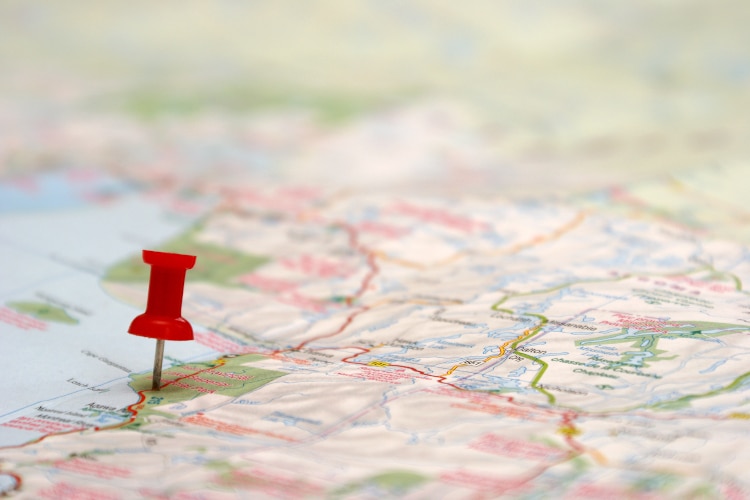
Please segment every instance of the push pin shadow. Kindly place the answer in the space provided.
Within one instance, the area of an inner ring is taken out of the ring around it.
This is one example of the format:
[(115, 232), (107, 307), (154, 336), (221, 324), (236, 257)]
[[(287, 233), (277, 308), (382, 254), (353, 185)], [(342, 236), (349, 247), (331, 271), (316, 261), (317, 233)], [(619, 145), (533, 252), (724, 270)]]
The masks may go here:
[(134, 319), (129, 327), (128, 332), (135, 335), (157, 339), (154, 363), (152, 390), (159, 390), (160, 386), (165, 340), (176, 340), (180, 341), (193, 340), (193, 331), (190, 323), (181, 316), (181, 311), (186, 271), (194, 267), (196, 260), (196, 256), (147, 250), (143, 250), (143, 261), (151, 266), (147, 304), (146, 311)]

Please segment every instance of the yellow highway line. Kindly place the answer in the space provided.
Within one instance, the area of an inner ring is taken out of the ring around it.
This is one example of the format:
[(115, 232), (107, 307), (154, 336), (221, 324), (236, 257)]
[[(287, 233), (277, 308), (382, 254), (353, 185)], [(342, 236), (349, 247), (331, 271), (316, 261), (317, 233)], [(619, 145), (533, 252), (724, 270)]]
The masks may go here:
[[(499, 352), (497, 355), (493, 355), (486, 358), (482, 361), (483, 364), (488, 362), (493, 359), (501, 358), (505, 353), (507, 346), (524, 339), (526, 337), (531, 334), (533, 330), (527, 328), (523, 334), (516, 338), (507, 341), (499, 347)], [(451, 368), (451, 369), (442, 376), (448, 376), (452, 374), (455, 370), (461, 366), (465, 366), (465, 363), (459, 363)]]

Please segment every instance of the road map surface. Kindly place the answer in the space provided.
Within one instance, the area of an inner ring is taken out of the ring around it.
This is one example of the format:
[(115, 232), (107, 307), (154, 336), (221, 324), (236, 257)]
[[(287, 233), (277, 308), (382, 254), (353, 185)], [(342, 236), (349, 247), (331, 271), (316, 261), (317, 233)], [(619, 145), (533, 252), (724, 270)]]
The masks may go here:
[[(327, 28), (290, 37), (300, 27), (284, 6), (223, 7), (182, 17), (211, 48), (212, 15), (229, 23), (247, 13), (254, 28), (278, 45), (271, 56), (253, 44), (227, 47), (225, 62), (202, 58), (198, 45), (172, 46), (182, 33), (157, 30), (159, 16), (172, 14), (136, 1), (126, 9), (82, 3), (99, 21), (93, 24), (50, 7), (27, 10), (12, 2), (3, 8), (31, 32), (63, 40), (44, 51), (12, 30), (4, 46), (24, 49), (35, 65), (0, 54), (16, 72), (0, 79), (0, 465), (0, 497), (61, 499), (402, 498), (750, 498), (750, 237), (746, 190), (749, 183), (747, 123), (740, 118), (750, 66), (728, 49), (726, 31), (748, 38), (727, 18), (716, 22), (695, 4), (695, 17), (677, 17), (669, 7), (634, 6), (594, 12), (582, 2), (561, 8), (498, 7), (494, 21), (444, 5), (429, 7), (419, 2), (346, 10), (322, 3), (316, 22)], [(143, 248), (198, 256), (187, 276), (182, 314), (195, 328), (194, 342), (167, 342), (161, 391), (150, 390), (154, 341), (127, 334), (128, 325), (145, 307), (150, 268), (140, 260)], [(205, 68), (198, 80), (132, 79), (133, 68), (158, 68), (161, 61)], [(226, 84), (221, 68), (252, 55), (266, 74), (241, 91)], [(105, 20), (121, 66), (100, 66), (98, 44), (85, 44)], [(505, 74), (490, 55), (518, 53), (535, 78)], [(39, 63), (76, 44), (87, 47), (66, 70)], [(339, 68), (369, 53), (378, 81)], [(676, 39), (697, 44), (684, 66), (669, 66)], [(138, 44), (118, 28), (143, 25)], [(490, 33), (503, 22), (506, 38), (474, 40)], [(553, 60), (573, 65), (562, 81)], [(519, 24), (535, 31), (533, 40), (511, 27)], [(374, 51), (369, 38), (395, 40)], [(315, 87), (324, 72), (330, 94)], [(329, 30), (352, 43), (334, 45)], [(645, 42), (631, 37), (633, 26), (643, 30)], [(437, 42), (420, 46), (415, 31)]]

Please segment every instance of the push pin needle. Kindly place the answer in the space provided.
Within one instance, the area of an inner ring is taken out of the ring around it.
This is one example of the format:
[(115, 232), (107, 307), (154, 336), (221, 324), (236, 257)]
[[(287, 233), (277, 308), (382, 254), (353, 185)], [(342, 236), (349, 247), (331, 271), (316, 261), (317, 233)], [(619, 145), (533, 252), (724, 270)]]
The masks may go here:
[(157, 339), (154, 363), (152, 382), (152, 390), (160, 390), (160, 385), (162, 369), (164, 349), (164, 339)]
[(183, 318), (181, 311), (185, 277), (187, 270), (194, 267), (196, 260), (195, 256), (181, 254), (143, 250), (143, 261), (151, 266), (147, 304), (146, 311), (134, 319), (131, 324), (128, 332), (135, 335), (153, 338), (157, 340), (154, 363), (152, 390), (160, 390), (164, 348), (164, 340), (193, 340), (193, 331), (190, 323)]

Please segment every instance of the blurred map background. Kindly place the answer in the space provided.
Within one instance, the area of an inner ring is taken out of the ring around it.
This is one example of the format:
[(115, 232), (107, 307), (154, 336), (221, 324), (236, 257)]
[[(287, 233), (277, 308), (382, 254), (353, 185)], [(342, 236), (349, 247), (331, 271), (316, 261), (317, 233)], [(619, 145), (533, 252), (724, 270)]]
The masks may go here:
[(188, 177), (215, 176), (220, 169), (242, 170), (249, 175), (393, 190), (405, 187), (443, 191), (459, 183), (462, 191), (522, 196), (576, 192), (696, 167), (742, 162), (748, 156), (750, 84), (750, 7), (742, 1), (537, 2), (327, 1), (303, 2), (108, 2), (82, 1), (55, 3), (6, 0), (0, 6), (0, 166), (4, 175), (76, 164), (134, 175), (137, 170)]

